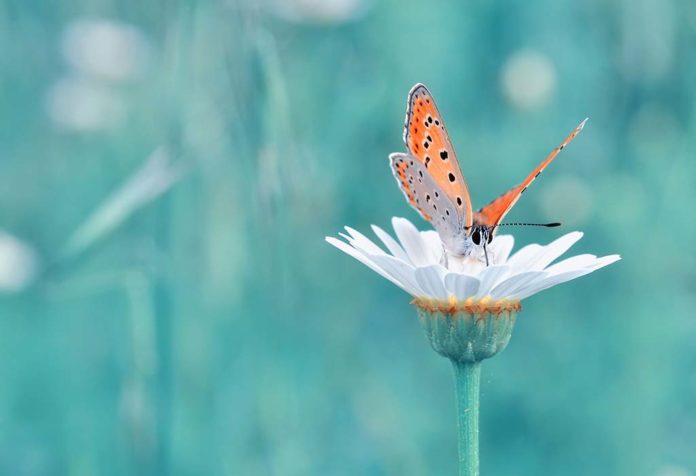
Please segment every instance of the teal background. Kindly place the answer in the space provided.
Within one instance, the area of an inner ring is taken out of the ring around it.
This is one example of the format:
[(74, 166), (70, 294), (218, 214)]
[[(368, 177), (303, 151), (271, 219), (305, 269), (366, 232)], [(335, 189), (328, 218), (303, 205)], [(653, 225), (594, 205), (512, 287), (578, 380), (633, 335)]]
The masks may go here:
[[(572, 253), (622, 254), (622, 262), (526, 300), (508, 349), (482, 367), (481, 468), (484, 475), (696, 475), (696, 283), (694, 201), (696, 194), (696, 5), (688, 0), (427, 2), (349, 0), (225, 1), (0, 1), (0, 227), (33, 251), (18, 261), (15, 247), (0, 255), (0, 276), (27, 275), (14, 286), (0, 287), (0, 475), (409, 475), (457, 473), (453, 380), (449, 363), (428, 347), (406, 294), (323, 241), (347, 224), (368, 234), (370, 223), (389, 229), (394, 214), (428, 227), (407, 205), (390, 174), (386, 154), (404, 149), (401, 137), (406, 94), (415, 81), (426, 83), (439, 103), (478, 207), (519, 181), (587, 115), (587, 127), (513, 209), (510, 221), (564, 221), (562, 229), (514, 229), (517, 243), (548, 242), (574, 228), (586, 232)], [(97, 21), (127, 38), (100, 40), (75, 27)]]

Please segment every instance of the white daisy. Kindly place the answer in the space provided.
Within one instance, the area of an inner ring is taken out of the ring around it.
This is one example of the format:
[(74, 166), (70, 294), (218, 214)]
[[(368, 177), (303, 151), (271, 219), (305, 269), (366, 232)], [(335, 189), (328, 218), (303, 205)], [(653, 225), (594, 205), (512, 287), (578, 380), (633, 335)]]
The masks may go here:
[(546, 245), (530, 244), (511, 254), (514, 242), (512, 235), (497, 235), (488, 247), (490, 266), (476, 258), (443, 257), (443, 246), (436, 231), (419, 231), (408, 219), (393, 217), (392, 224), (398, 241), (377, 226), (371, 228), (384, 245), (386, 251), (359, 232), (349, 227), (345, 227), (347, 234), (340, 234), (346, 241), (331, 237), (325, 237), (328, 242), (353, 257), (416, 298), (417, 302), (445, 301), (451, 303), (468, 303), (505, 301), (516, 303), (543, 290), (590, 273), (619, 260), (619, 254), (600, 257), (590, 254), (581, 254), (553, 263), (582, 237), (583, 233), (577, 231), (568, 233)]
[(446, 254), (437, 231), (419, 231), (407, 219), (394, 217), (392, 222), (398, 241), (376, 226), (371, 227), (387, 251), (358, 232), (346, 226), (347, 234), (340, 234), (346, 241), (327, 236), (328, 242), (361, 262), (413, 296), (421, 324), (432, 348), (453, 363), (458, 417), (460, 475), (479, 475), (478, 429), (481, 362), (505, 350), (510, 340), (521, 300), (548, 288), (592, 272), (620, 259), (617, 254), (599, 258), (590, 254), (578, 255), (553, 263), (584, 235), (580, 232), (571, 232), (546, 245), (530, 244), (511, 255), (514, 239), (509, 235), (495, 236), (488, 248), (489, 265), (478, 256), (462, 258)]

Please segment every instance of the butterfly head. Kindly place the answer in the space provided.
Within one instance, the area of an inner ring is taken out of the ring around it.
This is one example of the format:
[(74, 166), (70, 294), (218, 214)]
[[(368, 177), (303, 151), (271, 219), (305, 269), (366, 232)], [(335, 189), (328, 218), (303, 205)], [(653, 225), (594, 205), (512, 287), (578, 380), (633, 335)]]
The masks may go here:
[(475, 224), (472, 228), (469, 237), (472, 243), (476, 246), (484, 246), (490, 244), (493, 239), (494, 234), (493, 232), (494, 228), (484, 225)]
[(474, 222), (472, 227), (468, 236), (468, 240), (470, 244), (470, 255), (476, 257), (481, 261), (485, 261), (487, 267), (489, 264), (489, 253), (486, 247), (492, 242), (494, 235), (495, 227)]
[(487, 248), (493, 239), (495, 227), (475, 223), (469, 228), (460, 229), (460, 233), (453, 235), (447, 235), (439, 234), (443, 244), (443, 257), (441, 263), (449, 269), (457, 269), (463, 266), (465, 269), (484, 265), (489, 266), (494, 257)]
[(440, 234), (444, 249), (449, 256), (461, 258), (472, 258), (483, 262), (487, 262), (487, 246), (492, 242), (494, 235), (494, 228), (486, 225), (474, 223), (469, 229), (462, 229), (459, 233), (453, 234)]

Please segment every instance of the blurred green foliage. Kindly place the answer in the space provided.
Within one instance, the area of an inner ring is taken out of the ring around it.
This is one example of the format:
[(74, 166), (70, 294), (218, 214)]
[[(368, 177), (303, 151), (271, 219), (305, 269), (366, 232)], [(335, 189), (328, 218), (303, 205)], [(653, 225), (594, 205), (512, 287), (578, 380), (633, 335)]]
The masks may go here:
[(400, 150), (405, 97), (414, 82), (425, 82), (437, 98), (478, 206), (523, 178), (584, 116), (592, 117), (586, 129), (519, 202), (509, 219), (565, 222), (564, 230), (515, 230), (517, 243), (546, 242), (576, 227), (587, 234), (574, 251), (623, 255), (618, 265), (527, 300), (508, 350), (483, 366), (481, 469), (486, 475), (635, 475), (686, 476), (696, 474), (696, 275), (694, 206), (696, 191), (696, 4), (688, 0), (402, 2), (369, 0), (87, 1), (40, 2), (0, 1), (0, 229), (10, 237), (0, 242), (0, 473), (18, 475), (70, 474), (389, 475), (455, 474), (456, 430), (450, 365), (428, 348), (407, 295), (322, 241), (346, 224), (366, 232), (372, 222), (388, 229), (391, 215), (405, 216), (426, 227), (405, 203), (388, 169), (387, 153)]

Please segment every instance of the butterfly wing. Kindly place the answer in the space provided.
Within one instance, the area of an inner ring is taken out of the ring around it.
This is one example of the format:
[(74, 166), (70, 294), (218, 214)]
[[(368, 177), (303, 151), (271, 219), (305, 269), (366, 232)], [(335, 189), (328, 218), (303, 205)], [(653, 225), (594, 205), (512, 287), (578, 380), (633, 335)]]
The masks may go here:
[(403, 138), (410, 153), (423, 167), (439, 190), (444, 194), (455, 207), (454, 211), (458, 219), (467, 229), (471, 226), (473, 219), (472, 205), (468, 188), (463, 176), (453, 147), (450, 140), (442, 117), (431, 94), (425, 86), (419, 83), (414, 86), (409, 93), (407, 110)]
[(584, 119), (576, 128), (558, 147), (553, 150), (547, 158), (532, 171), (524, 181), (499, 197), (497, 198), (474, 214), (474, 221), (476, 224), (493, 227), (499, 224), (505, 216), (516, 203), (527, 188), (539, 175), (574, 138), (580, 133), (588, 119)]
[(451, 250), (458, 249), (458, 236), (460, 240), (464, 229), (464, 222), (460, 220), (456, 206), (441, 189), (424, 165), (413, 155), (406, 153), (393, 153), (389, 155), (392, 171), (401, 189), (412, 207), (416, 209), (424, 219), (428, 220), (434, 227), (447, 247)]

